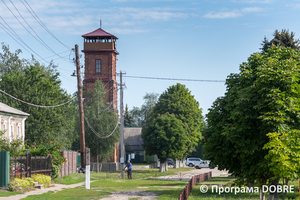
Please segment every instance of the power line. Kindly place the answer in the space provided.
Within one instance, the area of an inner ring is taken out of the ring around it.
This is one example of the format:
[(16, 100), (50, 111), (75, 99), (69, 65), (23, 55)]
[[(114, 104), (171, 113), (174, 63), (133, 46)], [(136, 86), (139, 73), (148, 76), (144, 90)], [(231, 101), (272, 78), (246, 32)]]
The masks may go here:
[(32, 31), (32, 32), (36, 34), (34, 36), (23, 24), (8, 6), (4, 1), (5, 0), (2, 0), (3, 3), (12, 14), (28, 33), (41, 44), (50, 51), (57, 55), (57, 56), (62, 58), (63, 60), (68, 61), (66, 60), (59, 55), (46, 44), (38, 35), (34, 30), (28, 23), (21, 14), (17, 8), (11, 0), (9, 1), (11, 2), (13, 6), (16, 10), (23, 20)]
[(115, 131), (118, 126), (119, 120), (117, 120), (117, 123), (114, 129), (109, 135), (105, 136), (100, 135), (98, 132), (94, 130), (94, 129), (90, 124), (86, 117), (86, 115), (84, 118), (87, 124), (94, 134), (98, 137), (102, 139), (105, 139), (110, 137)]
[[(6, 28), (9, 30), (10, 28), (10, 30), (17, 39), (19, 40), (29, 49), (35, 54), (43, 60), (48, 63), (49, 63), (48, 61), (43, 58), (31, 48), (22, 40), (19, 36), (9, 25), (1, 16), (0, 17), (7, 26)], [(3, 23), (2, 26), (4, 26)]]
[[(24, 6), (34, 18), (48, 33), (55, 39), (64, 46), (68, 49), (72, 49), (72, 48), (66, 45), (57, 38), (47, 27), (40, 19), (32, 8), (27, 2), (28, 1), (24, 0), (24, 2), (21, 0), (20, 0)], [(27, 5), (27, 6), (23, 3), (25, 2)]]
[(150, 77), (134, 76), (130, 76), (124, 75), (124, 77), (133, 78), (147, 79), (151, 79), (166, 80), (170, 80), (185, 81), (203, 82), (226, 82), (223, 80), (208, 80), (192, 79), (185, 79), (169, 78), (154, 77)]
[(43, 106), (30, 103), (17, 98), (11, 95), (0, 89), (0, 93), (1, 92), (7, 95), (16, 100), (21, 102), (35, 107), (46, 108), (53, 108), (61, 106), (66, 104), (70, 102), (74, 99), (78, 97), (74, 97), (68, 101), (58, 105), (52, 106)]

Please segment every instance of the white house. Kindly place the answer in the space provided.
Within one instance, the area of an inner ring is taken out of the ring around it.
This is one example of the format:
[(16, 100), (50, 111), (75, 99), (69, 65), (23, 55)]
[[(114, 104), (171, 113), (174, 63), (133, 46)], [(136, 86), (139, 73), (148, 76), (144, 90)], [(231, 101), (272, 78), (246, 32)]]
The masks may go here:
[(2, 136), (10, 141), (14, 139), (21, 139), (24, 143), (25, 135), (25, 121), (30, 114), (26, 113), (14, 108), (0, 102), (0, 129), (4, 134), (4, 136)]

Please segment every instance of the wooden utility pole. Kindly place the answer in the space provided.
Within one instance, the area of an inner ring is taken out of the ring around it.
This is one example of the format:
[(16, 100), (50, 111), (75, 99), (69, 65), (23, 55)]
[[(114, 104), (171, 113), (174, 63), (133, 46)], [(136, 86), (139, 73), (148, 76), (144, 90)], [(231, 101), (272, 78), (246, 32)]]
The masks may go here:
[(121, 178), (124, 179), (125, 177), (125, 171), (122, 169), (125, 167), (126, 157), (124, 145), (124, 121), (123, 104), (123, 86), (122, 77), (123, 73), (124, 72), (120, 71), (120, 138), (120, 144), (121, 154), (120, 158), (121, 168)]
[(75, 48), (76, 66), (78, 91), (78, 101), (79, 109), (80, 133), (80, 142), (81, 160), (81, 167), (84, 168), (85, 168), (86, 164), (85, 147), (85, 141), (84, 122), (84, 113), (83, 109), (82, 92), (82, 88), (81, 75), (80, 66), (79, 53), (78, 46), (76, 43)]

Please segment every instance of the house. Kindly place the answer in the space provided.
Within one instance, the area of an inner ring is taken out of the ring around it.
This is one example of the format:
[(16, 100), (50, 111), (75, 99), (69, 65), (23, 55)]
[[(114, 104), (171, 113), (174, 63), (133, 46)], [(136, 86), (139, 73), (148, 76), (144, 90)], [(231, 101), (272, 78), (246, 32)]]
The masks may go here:
[(157, 160), (156, 156), (150, 156), (146, 154), (146, 152), (142, 146), (143, 142), (141, 135), (142, 135), (142, 128), (138, 127), (126, 127), (128, 128), (124, 128), (124, 139), (125, 149), (128, 159), (128, 155), (132, 153), (135, 154), (135, 158), (133, 159), (132, 160), (133, 163), (152, 162), (156, 162)]
[(2, 137), (6, 138), (7, 140), (11, 141), (14, 139), (21, 139), (24, 143), (25, 135), (25, 121), (30, 114), (26, 113), (0, 102), (0, 129), (4, 134)]

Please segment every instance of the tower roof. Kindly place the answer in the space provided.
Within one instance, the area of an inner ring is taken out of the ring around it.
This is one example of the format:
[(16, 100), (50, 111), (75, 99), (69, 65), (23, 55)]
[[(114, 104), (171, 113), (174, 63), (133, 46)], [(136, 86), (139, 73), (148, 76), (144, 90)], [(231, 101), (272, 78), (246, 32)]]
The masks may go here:
[(88, 33), (81, 36), (86, 38), (95, 37), (100, 37), (109, 38), (113, 37), (114, 39), (118, 39), (117, 37), (105, 31), (101, 28), (98, 28), (100, 29), (97, 29), (89, 33)]

